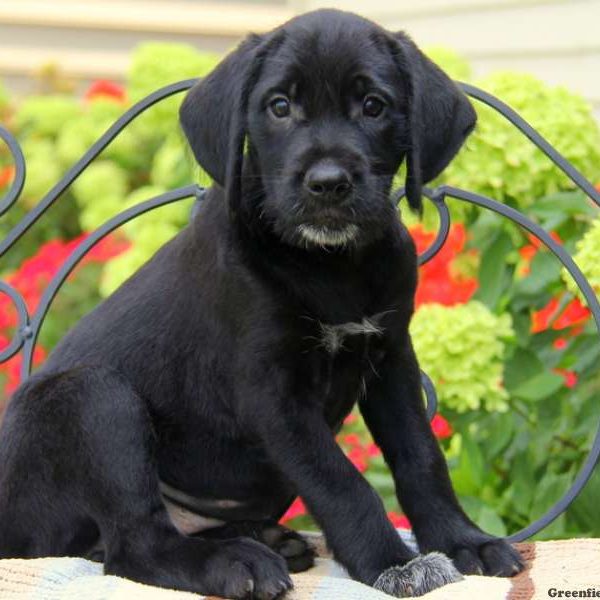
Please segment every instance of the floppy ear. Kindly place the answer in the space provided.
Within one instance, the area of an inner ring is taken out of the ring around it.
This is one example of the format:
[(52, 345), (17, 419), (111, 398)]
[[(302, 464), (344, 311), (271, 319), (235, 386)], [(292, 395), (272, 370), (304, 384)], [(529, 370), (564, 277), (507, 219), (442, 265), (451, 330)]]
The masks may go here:
[(268, 52), (279, 39), (278, 36), (264, 37), (256, 35), (250, 35), (213, 70), (209, 75), (196, 84), (187, 94), (180, 108), (179, 116), (181, 125), (196, 159), (200, 165), (216, 183), (226, 188), (226, 193), (231, 211), (235, 213), (239, 199), (246, 127), (248, 97), (259, 76), (262, 63)]
[(422, 209), (421, 193), (423, 184), (430, 181), (441, 173), (458, 151), (476, 124), (476, 113), (468, 99), (444, 72), (422, 53), (407, 35), (403, 33), (394, 34), (394, 57), (405, 77), (409, 93), (409, 110), (408, 119), (410, 131), (410, 147), (407, 153), (406, 195), (411, 208), (420, 213)]

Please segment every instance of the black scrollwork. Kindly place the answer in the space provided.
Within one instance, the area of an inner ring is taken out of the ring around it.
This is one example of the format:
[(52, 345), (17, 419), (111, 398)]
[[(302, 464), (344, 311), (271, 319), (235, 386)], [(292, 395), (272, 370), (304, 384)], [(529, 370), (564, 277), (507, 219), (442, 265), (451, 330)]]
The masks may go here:
[[(21, 377), (25, 379), (30, 373), (33, 353), (40, 328), (53, 300), (69, 274), (93, 246), (112, 231), (124, 223), (158, 207), (193, 196), (201, 200), (204, 191), (195, 184), (173, 190), (132, 207), (115, 216), (91, 234), (75, 248), (45, 289), (36, 311), (30, 316), (22, 296), (11, 286), (0, 280), (0, 292), (10, 297), (18, 313), (18, 327), (9, 345), (0, 352), (0, 364), (22, 350), (23, 354)], [(492, 211), (513, 221), (528, 231), (549, 248), (572, 276), (585, 297), (600, 334), (600, 305), (594, 291), (569, 254), (542, 228), (517, 210), (481, 195), (449, 186), (443, 186), (423, 191), (437, 209), (441, 221), (435, 240), (419, 257), (419, 265), (425, 264), (437, 254), (447, 240), (450, 228), (450, 214), (444, 199), (448, 196)], [(189, 89), (197, 81), (192, 79), (169, 85), (151, 94), (126, 111), (21, 221), (0, 242), (0, 257), (8, 251), (19, 239), (57, 200), (111, 141), (132, 121), (151, 106), (168, 97)], [(600, 194), (587, 179), (511, 108), (497, 98), (469, 84), (459, 83), (465, 93), (494, 109), (515, 126), (544, 153), (583, 191), (600, 207)], [(540, 531), (565, 511), (587, 482), (600, 456), (600, 426), (589, 454), (573, 484), (556, 504), (536, 521), (508, 538), (512, 541), (520, 541)], [(0, 126), (0, 136), (8, 146), (14, 161), (15, 176), (8, 192), (0, 201), (0, 217), (16, 202), (24, 185), (26, 170), (23, 154), (14, 137), (5, 129)], [(437, 408), (437, 398), (433, 382), (422, 372), (422, 384), (426, 395), (428, 416), (432, 418)], [(394, 201), (399, 201), (405, 194), (401, 188), (395, 195)]]

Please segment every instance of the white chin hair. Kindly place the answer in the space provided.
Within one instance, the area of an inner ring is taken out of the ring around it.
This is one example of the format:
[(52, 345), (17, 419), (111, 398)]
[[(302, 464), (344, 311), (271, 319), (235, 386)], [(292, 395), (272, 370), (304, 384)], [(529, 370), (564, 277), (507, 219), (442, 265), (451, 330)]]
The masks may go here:
[(335, 229), (324, 226), (308, 225), (304, 224), (297, 227), (303, 239), (316, 245), (323, 246), (344, 246), (353, 241), (358, 234), (359, 230), (358, 226), (354, 224), (350, 224), (340, 229)]

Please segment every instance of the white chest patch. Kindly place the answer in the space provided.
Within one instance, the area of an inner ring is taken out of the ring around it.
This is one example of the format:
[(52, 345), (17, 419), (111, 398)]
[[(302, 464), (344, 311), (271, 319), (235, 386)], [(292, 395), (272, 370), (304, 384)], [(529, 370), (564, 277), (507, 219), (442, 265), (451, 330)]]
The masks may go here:
[(383, 335), (384, 329), (378, 322), (383, 313), (380, 313), (368, 318), (366, 317), (359, 322), (349, 322), (335, 325), (320, 323), (321, 331), (321, 342), (323, 346), (329, 354), (335, 355), (343, 346), (345, 339), (351, 336), (363, 335), (368, 337), (373, 336), (379, 337)]

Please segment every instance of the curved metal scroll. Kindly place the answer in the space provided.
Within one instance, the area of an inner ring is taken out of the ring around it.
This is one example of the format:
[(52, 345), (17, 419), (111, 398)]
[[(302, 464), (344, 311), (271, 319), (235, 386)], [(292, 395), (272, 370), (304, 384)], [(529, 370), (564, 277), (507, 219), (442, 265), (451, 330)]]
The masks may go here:
[(16, 140), (8, 130), (0, 126), (0, 136), (7, 145), (14, 161), (15, 171), (15, 176), (9, 190), (4, 198), (0, 200), (0, 216), (7, 212), (20, 195), (24, 185), (25, 180), (26, 168), (25, 158), (19, 145)]
[[(84, 155), (41, 200), (8, 234), (4, 240), (0, 241), (0, 257), (18, 240), (73, 183), (83, 171), (129, 123), (146, 110), (161, 100), (188, 89), (198, 80), (192, 79), (179, 82), (160, 89), (141, 100), (129, 109), (114, 123)], [(16, 171), (15, 182), (21, 181), (21, 189), (25, 179), (25, 165), (22, 153), (18, 148), (18, 153), (13, 155), (17, 161), (15, 165)], [(17, 186), (13, 184), (7, 200), (1, 201), (0, 207), (0, 214), (9, 208), (16, 199), (21, 190), (20, 188), (15, 197), (11, 199), (11, 194)], [(5, 130), (0, 128), (0, 136), (6, 140), (13, 151), (14, 138)]]
[[(444, 200), (447, 196), (474, 204), (500, 214), (521, 226), (543, 243), (559, 260), (571, 275), (584, 296), (592, 314), (600, 336), (600, 306), (596, 294), (579, 268), (568, 253), (541, 227), (513, 208), (479, 194), (444, 185), (437, 188), (424, 190), (424, 194), (433, 202), (439, 214), (440, 222), (437, 235), (433, 243), (419, 258), (420, 266), (433, 258), (446, 241), (450, 227), (450, 214)], [(600, 192), (568, 161), (519, 115), (507, 105), (487, 92), (468, 84), (459, 84), (468, 95), (484, 103), (494, 109), (516, 127), (568, 176), (575, 185), (585, 193), (600, 208)], [(509, 541), (515, 542), (522, 541), (539, 532), (562, 514), (580, 493), (591, 476), (600, 458), (600, 423), (599, 423), (590, 452), (571, 486), (555, 504), (542, 516), (526, 527), (508, 537)], [(395, 200), (400, 201), (406, 193), (403, 188), (396, 192)], [(427, 391), (428, 386), (424, 380), (423, 385)], [(429, 410), (429, 392), (427, 396)]]
[[(449, 186), (441, 186), (435, 190), (433, 196), (440, 203), (447, 196), (468, 202), (493, 211), (507, 218), (521, 226), (543, 243), (559, 260), (573, 278), (584, 296), (592, 313), (597, 328), (600, 336), (600, 304), (591, 286), (579, 268), (568, 253), (545, 230), (513, 208), (481, 195)], [(581, 469), (572, 485), (562, 497), (541, 517), (523, 529), (508, 537), (510, 541), (522, 541), (540, 531), (561, 515), (581, 491), (589, 479), (600, 456), (600, 425), (599, 423), (592, 447)]]
[[(22, 349), (24, 354), (21, 375), (22, 380), (29, 375), (36, 341), (42, 324), (54, 298), (69, 274), (92, 247), (112, 231), (124, 223), (154, 208), (192, 196), (201, 199), (203, 190), (195, 184), (173, 190), (132, 207), (111, 219), (91, 234), (77, 246), (48, 285), (35, 312), (30, 316), (23, 298), (12, 286), (0, 281), (0, 292), (10, 297), (18, 313), (18, 329), (9, 346), (0, 351), (0, 364)], [(534, 235), (552, 251), (573, 277), (587, 301), (600, 334), (600, 306), (591, 286), (567, 252), (559, 245), (539, 226), (516, 210), (484, 196), (449, 186), (443, 185), (435, 189), (427, 189), (423, 192), (434, 204), (439, 214), (440, 224), (436, 237), (430, 247), (418, 257), (420, 266), (432, 259), (446, 242), (450, 229), (450, 214), (444, 199), (451, 197), (491, 210), (513, 221)], [(20, 238), (70, 186), (85, 169), (116, 136), (133, 120), (150, 107), (163, 99), (191, 88), (197, 80), (192, 79), (173, 84), (156, 91), (127, 110), (23, 219), (16, 225), (0, 243), (0, 257), (10, 249)], [(600, 194), (587, 179), (511, 108), (493, 96), (469, 84), (458, 83), (467, 94), (491, 107), (514, 125), (554, 162), (565, 174), (600, 207)], [(520, 541), (538, 532), (560, 515), (578, 495), (591, 475), (600, 455), (600, 425), (591, 450), (575, 481), (563, 496), (547, 513), (525, 528), (509, 537), (509, 541)], [(23, 188), (26, 172), (25, 161), (18, 143), (8, 131), (0, 127), (0, 136), (8, 146), (15, 163), (15, 177), (7, 194), (0, 202), (0, 216), (15, 203)], [(432, 418), (438, 405), (434, 384), (426, 374), (422, 372), (422, 384), (426, 395), (428, 417)], [(402, 188), (394, 199), (398, 201), (405, 195)]]
[(22, 347), (26, 339), (30, 338), (32, 334), (30, 323), (30, 319), (27, 307), (23, 298), (17, 290), (5, 282), (0, 280), (0, 292), (8, 295), (17, 311), (18, 319), (17, 331), (7, 347), (0, 351), (0, 363), (4, 362), (16, 354)]
[(31, 321), (30, 333), (24, 343), (23, 356), (23, 361), (21, 369), (21, 379), (23, 380), (30, 374), (35, 346), (41, 327), (53, 300), (70, 273), (90, 250), (102, 239), (118, 227), (142, 214), (151, 210), (170, 203), (194, 196), (199, 200), (204, 190), (195, 184), (170, 191), (138, 204), (124, 211), (111, 219), (92, 233), (75, 248), (49, 283), (44, 292)]

